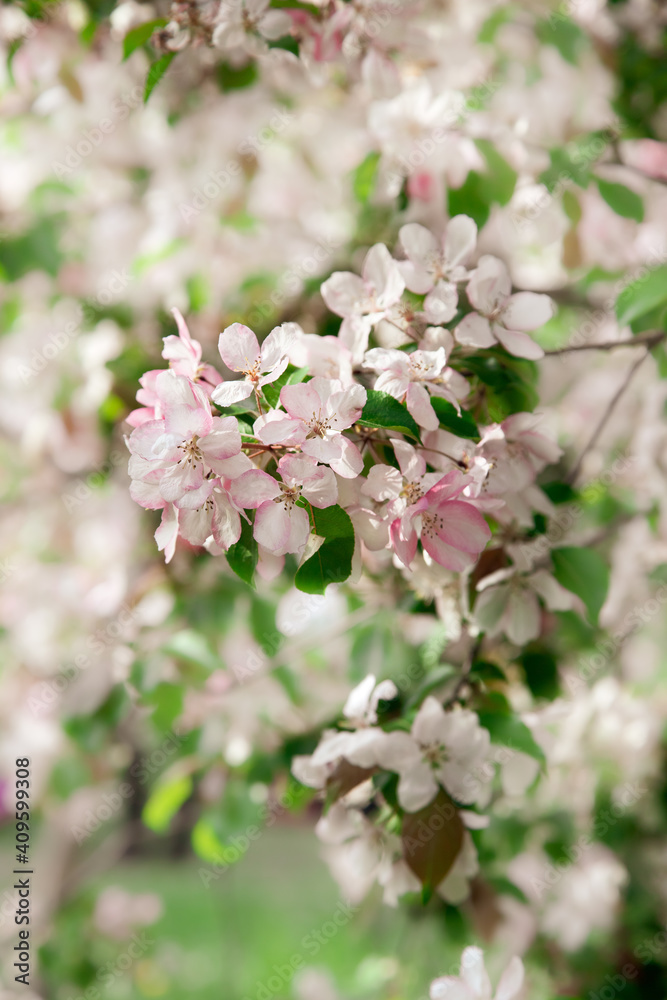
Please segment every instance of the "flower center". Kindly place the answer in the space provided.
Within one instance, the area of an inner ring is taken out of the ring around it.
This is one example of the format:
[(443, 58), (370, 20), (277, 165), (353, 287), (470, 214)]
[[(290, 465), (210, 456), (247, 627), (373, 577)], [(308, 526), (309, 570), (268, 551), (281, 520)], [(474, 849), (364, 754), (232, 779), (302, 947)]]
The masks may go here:
[(318, 437), (324, 439), (330, 430), (331, 417), (325, 418), (320, 411), (317, 415), (314, 411), (308, 425), (311, 429), (307, 435), (306, 441)]
[(284, 483), (279, 483), (281, 494), (274, 498), (273, 502), (283, 505), (285, 510), (290, 514), (301, 494), (302, 484), (291, 486)]
[(416, 503), (425, 494), (418, 483), (403, 480), (404, 485), (402, 490), (400, 496), (405, 498), (409, 506)]
[(448, 754), (446, 749), (443, 745), (436, 743), (422, 746), (422, 759), (433, 768), (437, 768), (446, 762), (448, 758)]
[(429, 512), (424, 512), (422, 516), (422, 528), (421, 535), (429, 538), (433, 538), (437, 536), (439, 531), (441, 531), (444, 527), (444, 520), (442, 516)]
[(198, 445), (198, 436), (194, 434), (189, 441), (184, 441), (178, 446), (183, 452), (183, 458), (178, 461), (179, 466), (183, 461), (190, 466), (203, 461), (203, 457)]

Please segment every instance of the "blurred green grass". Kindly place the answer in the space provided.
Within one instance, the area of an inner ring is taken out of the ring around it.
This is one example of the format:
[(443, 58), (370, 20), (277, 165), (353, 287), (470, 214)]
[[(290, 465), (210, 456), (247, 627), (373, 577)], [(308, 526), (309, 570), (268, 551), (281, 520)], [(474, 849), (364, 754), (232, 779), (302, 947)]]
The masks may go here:
[[(460, 943), (446, 926), (442, 912), (422, 911), (416, 915), (384, 906), (376, 895), (365, 901), (345, 923), (339, 891), (319, 855), (319, 845), (311, 830), (279, 827), (265, 832), (236, 865), (230, 867), (206, 888), (198, 872), (207, 865), (195, 859), (174, 862), (137, 860), (123, 863), (91, 885), (97, 891), (113, 884), (133, 893), (154, 891), (162, 898), (164, 910), (158, 922), (148, 928), (148, 937), (155, 942), (145, 955), (103, 991), (104, 1000), (142, 1000), (148, 996), (168, 1000), (268, 1000), (268, 995), (277, 1000), (294, 997), (293, 984), (285, 975), (276, 991), (267, 982), (297, 954), (307, 966), (328, 969), (343, 998), (414, 1000), (427, 996), (429, 981), (451, 965), (460, 953)], [(332, 932), (332, 918), (338, 910), (341, 927)], [(312, 932), (324, 932), (321, 946)]]

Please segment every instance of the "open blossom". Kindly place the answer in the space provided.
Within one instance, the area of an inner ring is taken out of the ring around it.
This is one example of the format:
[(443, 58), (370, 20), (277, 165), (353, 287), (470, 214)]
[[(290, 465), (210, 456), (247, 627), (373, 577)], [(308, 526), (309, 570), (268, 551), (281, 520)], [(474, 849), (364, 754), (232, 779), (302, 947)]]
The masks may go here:
[(475, 311), (464, 317), (455, 330), (456, 339), (463, 345), (478, 348), (488, 348), (498, 343), (510, 353), (519, 357), (534, 359), (543, 357), (544, 351), (528, 336), (527, 331), (537, 330), (554, 316), (554, 306), (549, 296), (532, 292), (521, 292), (511, 295), (511, 280), (506, 267), (498, 258), (487, 255), (481, 258), (467, 286), (468, 298)]
[(409, 505), (415, 503), (443, 478), (442, 472), (426, 473), (426, 460), (413, 446), (399, 439), (390, 439), (400, 469), (385, 465), (375, 465), (369, 470), (368, 477), (362, 488), (362, 493), (369, 496), (378, 502), (389, 501), (388, 512), (391, 517), (395, 518), (403, 513)]
[[(398, 264), (409, 290), (418, 294), (426, 294), (441, 285), (449, 286), (446, 294), (454, 294), (454, 306), (456, 306), (456, 290), (451, 283), (463, 280), (469, 275), (464, 265), (475, 249), (477, 237), (477, 227), (474, 221), (466, 215), (458, 215), (448, 221), (442, 241), (436, 240), (435, 236), (425, 227), (416, 223), (408, 223), (399, 230), (399, 238), (408, 259)], [(446, 320), (453, 318), (454, 312)]]
[(351, 272), (335, 272), (321, 285), (321, 294), (328, 308), (337, 315), (344, 318), (338, 337), (351, 352), (354, 363), (360, 363), (367, 348), (370, 331), (399, 300), (406, 285), (397, 264), (384, 244), (376, 244), (368, 252), (364, 261), (361, 277)]
[(254, 536), (258, 543), (274, 555), (299, 554), (303, 552), (310, 533), (310, 520), (306, 509), (297, 504), (302, 497), (316, 507), (323, 508), (336, 504), (337, 494), (336, 480), (331, 470), (318, 465), (315, 460), (305, 455), (286, 455), (278, 462), (278, 472), (282, 479), (282, 483), (258, 469), (249, 470), (231, 484), (230, 493), (236, 506), (246, 509), (256, 509), (254, 528)]
[(517, 1000), (521, 997), (524, 980), (524, 969), (522, 961), (517, 957), (513, 957), (501, 976), (496, 991), (492, 995), (492, 986), (485, 968), (483, 952), (478, 947), (468, 947), (462, 952), (460, 976), (449, 976), (441, 977), (432, 982), (430, 989), (430, 1000)]
[(306, 383), (284, 386), (281, 390), (280, 401), (286, 412), (273, 411), (258, 418), (254, 425), (255, 433), (264, 444), (299, 445), (303, 453), (332, 468), (339, 475), (345, 478), (355, 478), (363, 469), (363, 459), (357, 447), (340, 433), (358, 421), (366, 401), (366, 390), (359, 383), (346, 388), (339, 380), (317, 376)]
[(416, 717), (409, 734), (403, 731), (388, 732), (372, 747), (377, 763), (382, 767), (399, 774), (398, 798), (401, 805), (407, 812), (416, 812), (432, 801), (441, 785), (456, 801), (469, 804), (478, 797), (480, 774), (487, 780), (492, 776), (484, 766), (489, 756), (490, 739), (488, 731), (481, 727), (476, 713), (465, 709), (446, 712), (436, 699), (430, 696), (424, 701)]
[(562, 611), (572, 609), (575, 601), (573, 594), (561, 586), (547, 570), (539, 569), (529, 574), (519, 574), (516, 567), (495, 571), (477, 584), (479, 595), (475, 603), (474, 616), (480, 626), (488, 635), (493, 636), (503, 633), (514, 643), (523, 645), (539, 636), (541, 629), (541, 613), (538, 598), (543, 600), (548, 609)]
[(468, 479), (455, 469), (443, 477), (423, 496), (407, 507), (403, 514), (392, 522), (390, 533), (393, 547), (398, 557), (405, 566), (409, 567), (416, 554), (419, 537), (425, 551), (438, 563), (448, 569), (459, 571), (468, 567), (482, 550), (491, 536), (491, 532), (479, 511), (470, 503), (459, 498), (468, 484)]
[(159, 509), (166, 503), (178, 503), (188, 494), (194, 494), (190, 499), (202, 504), (213, 489), (210, 473), (225, 475), (228, 471), (226, 463), (241, 452), (241, 438), (236, 417), (213, 417), (205, 394), (190, 381), (170, 371), (164, 371), (156, 379), (156, 391), (165, 412), (164, 418), (142, 424), (134, 430), (128, 441), (131, 454), (129, 469), (132, 478), (131, 493), (134, 500), (146, 508)]
[(277, 380), (287, 367), (289, 360), (288, 355), (293, 339), (293, 331), (277, 326), (268, 336), (261, 346), (252, 330), (243, 324), (234, 323), (220, 334), (218, 346), (222, 360), (230, 370), (243, 373), (246, 378), (219, 384), (211, 395), (212, 401), (222, 407), (229, 406), (249, 396), (256, 390)]
[(227, 0), (220, 4), (217, 22), (212, 38), (214, 46), (226, 51), (240, 49), (256, 55), (262, 51), (262, 42), (253, 33), (257, 32), (263, 39), (275, 40), (289, 34), (292, 24), (291, 18), (286, 11), (269, 9), (269, 0)]
[(447, 367), (447, 355), (443, 346), (434, 351), (417, 350), (409, 354), (403, 351), (380, 348), (374, 348), (366, 353), (363, 366), (380, 373), (375, 385), (376, 390), (385, 392), (400, 400), (404, 398), (408, 410), (420, 426), (428, 430), (438, 429), (439, 421), (431, 403), (429, 393), (445, 398), (460, 411), (459, 400), (467, 395), (468, 384), (464, 377)]
[(499, 424), (486, 428), (478, 447), (478, 453), (492, 465), (487, 480), (492, 493), (515, 492), (528, 486), (534, 482), (536, 475), (548, 465), (557, 462), (562, 454), (562, 449), (544, 429), (538, 429), (543, 422), (542, 414), (526, 413), (514, 413)]

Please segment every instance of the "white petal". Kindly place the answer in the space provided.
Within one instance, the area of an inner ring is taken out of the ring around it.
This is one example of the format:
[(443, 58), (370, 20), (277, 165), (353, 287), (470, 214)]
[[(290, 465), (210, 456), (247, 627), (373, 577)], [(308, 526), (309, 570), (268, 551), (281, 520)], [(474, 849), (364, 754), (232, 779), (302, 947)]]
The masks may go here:
[(427, 228), (417, 223), (410, 223), (400, 227), (399, 238), (409, 260), (418, 268), (425, 272), (433, 272), (441, 256), (441, 250), (435, 237)]
[(496, 340), (493, 334), (488, 320), (476, 313), (469, 313), (456, 327), (454, 333), (457, 341), (464, 345), (479, 348), (489, 348), (495, 344)]
[(364, 262), (363, 271), (364, 280), (371, 283), (375, 289), (375, 302), (378, 309), (384, 310), (398, 301), (405, 287), (405, 283), (395, 261), (384, 244), (377, 244), (369, 250)]
[(464, 262), (475, 249), (477, 237), (477, 226), (471, 218), (465, 215), (457, 215), (448, 222), (445, 232), (445, 261), (448, 270)]
[(250, 396), (253, 391), (251, 383), (245, 379), (219, 383), (210, 395), (213, 402), (222, 407), (230, 406)]
[(483, 952), (478, 947), (467, 947), (462, 954), (461, 961), (461, 974), (462, 978), (472, 993), (476, 1000), (491, 1000), (491, 984), (485, 968)]
[(514, 955), (501, 977), (495, 995), (495, 1000), (517, 1000), (520, 992), (523, 986), (524, 978), (524, 967), (520, 958)]
[(544, 356), (544, 350), (526, 333), (506, 329), (497, 324), (493, 324), (493, 332), (498, 341), (507, 351), (515, 356), (532, 360), (538, 360)]
[(537, 330), (551, 319), (555, 312), (554, 304), (551, 298), (547, 295), (530, 292), (520, 292), (511, 296), (502, 311), (500, 319), (503, 326), (509, 329), (523, 332)]

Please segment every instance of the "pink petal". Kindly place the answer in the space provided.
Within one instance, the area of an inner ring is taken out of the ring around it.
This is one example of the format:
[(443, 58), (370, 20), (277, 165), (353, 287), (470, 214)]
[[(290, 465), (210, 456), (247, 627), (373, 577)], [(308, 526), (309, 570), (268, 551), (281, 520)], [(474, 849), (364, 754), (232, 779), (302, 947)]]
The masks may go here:
[(241, 520), (238, 512), (234, 507), (225, 493), (215, 493), (215, 508), (212, 523), (212, 532), (214, 539), (219, 546), (226, 550), (240, 539), (241, 531)]
[(406, 397), (406, 405), (408, 410), (418, 424), (422, 427), (428, 430), (436, 430), (439, 426), (439, 421), (431, 403), (429, 393), (422, 385), (413, 382), (408, 385)]
[(280, 401), (290, 417), (308, 422), (318, 417), (322, 408), (322, 402), (321, 395), (317, 392), (318, 386), (317, 379), (313, 379), (306, 383), (285, 386), (281, 389)]
[(362, 278), (355, 274), (348, 272), (334, 272), (321, 286), (320, 291), (325, 303), (332, 312), (342, 317), (348, 317), (359, 311), (366, 298), (366, 290)]
[(155, 533), (155, 539), (159, 550), (165, 552), (165, 561), (169, 563), (175, 552), (175, 548), (178, 535), (178, 530), (179, 512), (171, 504), (167, 504), (164, 508), (161, 523)]
[[(327, 411), (332, 416), (331, 427), (339, 429), (346, 429), (358, 420), (366, 403), (367, 397), (366, 389), (361, 385), (355, 384), (340, 391), (335, 391), (331, 394)], [(316, 377), (313, 382), (317, 381), (320, 377)]]
[(449, 322), (455, 315), (458, 303), (458, 295), (456, 286), (449, 282), (439, 281), (435, 287), (426, 297), (424, 304), (424, 313), (429, 323), (437, 326)]
[(260, 355), (260, 348), (257, 338), (251, 329), (241, 323), (234, 323), (228, 327), (220, 334), (218, 344), (219, 352), (224, 363), (230, 370), (246, 372), (252, 369)]
[(150, 483), (139, 480), (133, 480), (130, 485), (130, 495), (133, 500), (145, 509), (162, 509), (165, 505), (165, 501), (160, 492), (159, 483)]
[(361, 490), (364, 495), (369, 496), (379, 502), (396, 499), (400, 494), (403, 487), (403, 477), (397, 469), (384, 465), (376, 465), (370, 468), (367, 479)]
[(258, 469), (252, 469), (242, 475), (231, 483), (229, 493), (237, 507), (245, 509), (251, 509), (256, 508), (266, 501), (271, 501), (281, 493), (279, 485), (273, 477)]
[(423, 457), (417, 452), (413, 446), (406, 442), (399, 439), (391, 439), (391, 441), (400, 470), (404, 478), (410, 482), (417, 482), (423, 477), (426, 471), (426, 463)]
[(401, 518), (396, 518), (392, 523), (390, 527), (390, 537), (392, 546), (401, 562), (408, 568), (415, 558), (418, 540), (417, 534), (411, 524), (409, 533), (405, 531)]
[(190, 406), (177, 405), (167, 411), (165, 419), (165, 427), (166, 433), (187, 441), (195, 435), (199, 437), (207, 435), (211, 430), (213, 421), (211, 415), (203, 409)]
[(250, 396), (254, 390), (251, 382), (245, 379), (241, 379), (227, 382), (222, 382), (217, 385), (211, 394), (211, 398), (213, 402), (222, 407), (228, 407)]
[(285, 505), (281, 503), (265, 502), (258, 509), (255, 517), (254, 536), (260, 545), (277, 555), (283, 555), (287, 553), (297, 554), (305, 547), (310, 531), (310, 524), (307, 512), (301, 508), (293, 506), (286, 509)]
[(345, 479), (353, 479), (360, 475), (363, 470), (363, 458), (357, 446), (346, 438), (340, 436), (339, 440), (340, 444), (340, 455), (337, 459), (332, 459), (329, 464), (335, 473)]
[(302, 420), (292, 418), (278, 410), (273, 410), (266, 414), (262, 415), (254, 423), (254, 433), (261, 442), (268, 445), (272, 444), (299, 445), (304, 441), (309, 430)]
[(375, 304), (379, 310), (384, 310), (398, 301), (405, 287), (404, 281), (395, 261), (384, 244), (377, 243), (367, 253), (363, 267), (363, 278), (375, 288)]
[(476, 554), (482, 551), (491, 536), (491, 532), (483, 517), (471, 504), (458, 500), (449, 500), (437, 506), (436, 511), (438, 518), (442, 520), (442, 527), (439, 522), (435, 532), (444, 543), (466, 552)]
[(487, 255), (481, 258), (467, 286), (467, 294), (469, 300), (475, 309), (484, 315), (489, 316), (507, 299), (511, 291), (511, 281), (506, 268), (502, 261), (494, 257)]
[(368, 347), (369, 337), (372, 328), (372, 324), (368, 317), (355, 315), (345, 318), (342, 323), (338, 335), (341, 345), (350, 352), (352, 364), (360, 364)]
[(534, 360), (541, 359), (544, 355), (543, 349), (526, 333), (505, 329), (497, 324), (493, 324), (493, 331), (498, 341), (507, 351), (515, 356)]
[(537, 330), (551, 319), (555, 312), (554, 304), (551, 298), (547, 295), (530, 292), (520, 292), (511, 296), (502, 311), (501, 319), (503, 326), (511, 330), (524, 332)]
[(478, 314), (473, 312), (465, 316), (455, 329), (454, 333), (457, 341), (463, 345), (478, 348), (489, 348), (496, 343), (489, 321)]

